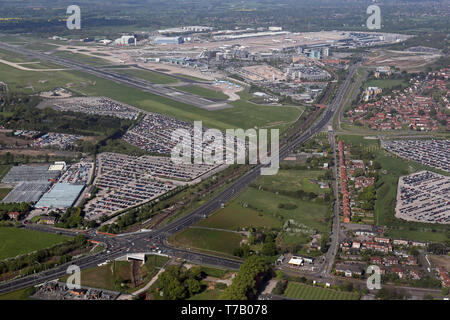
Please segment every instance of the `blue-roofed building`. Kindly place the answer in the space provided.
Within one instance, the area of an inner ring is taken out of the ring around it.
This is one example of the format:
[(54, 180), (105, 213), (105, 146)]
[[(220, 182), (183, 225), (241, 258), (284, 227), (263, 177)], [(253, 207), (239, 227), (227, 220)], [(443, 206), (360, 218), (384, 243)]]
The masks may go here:
[(78, 184), (61, 183), (57, 183), (49, 192), (44, 194), (35, 206), (37, 208), (46, 208), (65, 209), (72, 206), (78, 198), (83, 190), (85, 186), (84, 184), (76, 185)]

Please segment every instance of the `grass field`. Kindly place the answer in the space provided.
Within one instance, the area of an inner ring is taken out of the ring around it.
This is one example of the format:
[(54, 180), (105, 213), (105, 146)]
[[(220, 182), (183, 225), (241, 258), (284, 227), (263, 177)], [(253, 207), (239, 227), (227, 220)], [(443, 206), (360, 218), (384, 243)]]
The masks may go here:
[(448, 235), (443, 232), (438, 232), (419, 230), (411, 230), (407, 229), (401, 230), (391, 229), (386, 232), (387, 236), (398, 239), (403, 239), (419, 241), (424, 241), (443, 242), (448, 240)]
[(296, 191), (300, 189), (304, 190), (306, 192), (313, 192), (317, 194), (329, 192), (329, 189), (321, 189), (318, 185), (311, 183), (309, 179), (317, 180), (320, 176), (324, 175), (324, 171), (318, 170), (279, 170), (278, 174), (271, 176), (262, 176), (258, 179), (257, 184), (259, 186), (263, 189), (267, 188), (286, 191)]
[(6, 227), (0, 227), (0, 260), (1, 260), (19, 255), (46, 248), (62, 242), (68, 238), (64, 236), (53, 234), (30, 230)]
[[(253, 208), (258, 209), (259, 212), (270, 217), (276, 218), (279, 217), (284, 221), (290, 219), (307, 226), (318, 231), (323, 232), (327, 231), (328, 227), (327, 223), (325, 223), (325, 219), (329, 214), (328, 205), (320, 204), (310, 201), (306, 201), (265, 191), (258, 190), (254, 188), (248, 188), (235, 200), (241, 202), (246, 203)], [(281, 209), (277, 207), (281, 203), (285, 204), (287, 203), (297, 205), (297, 208), (293, 210)]]
[(198, 223), (199, 226), (216, 228), (234, 230), (244, 227), (281, 227), (281, 222), (277, 219), (273, 217), (261, 214), (254, 210), (243, 207), (236, 202), (232, 202), (224, 208), (207, 218)]
[(196, 294), (189, 298), (188, 300), (218, 300), (223, 290), (215, 289), (211, 290), (206, 290), (198, 294)]
[(378, 79), (376, 80), (370, 80), (368, 81), (364, 84), (364, 88), (371, 87), (378, 87), (382, 89), (389, 89), (399, 85), (403, 86), (401, 87), (405, 89), (408, 85), (408, 83), (402, 80), (392, 79)]
[(98, 57), (94, 57), (80, 53), (76, 53), (71, 51), (67, 51), (61, 50), (63, 51), (55, 51), (52, 55), (62, 58), (64, 58), (84, 63), (91, 65), (98, 66), (107, 65), (111, 64), (109, 61)]
[[(98, 288), (115, 291), (117, 291), (120, 284), (116, 283), (116, 280), (120, 278), (122, 281), (126, 282), (131, 281), (131, 263), (126, 261), (116, 261), (115, 263), (111, 263), (99, 267), (95, 267), (84, 270), (82, 270), (81, 275), (81, 286), (85, 286), (89, 287)], [(65, 276), (60, 279), (60, 281), (66, 281), (69, 276)]]
[(178, 233), (171, 237), (170, 242), (176, 245), (180, 245), (184, 247), (193, 248), (204, 250), (220, 252), (232, 255), (235, 248), (238, 248), (243, 237), (239, 234), (225, 231), (194, 228), (189, 228), (179, 233)]
[(183, 91), (201, 96), (207, 98), (217, 99), (226, 100), (228, 99), (228, 96), (220, 91), (218, 91), (198, 86), (178, 86), (180, 87), (176, 87), (176, 89)]
[(9, 192), (13, 190), (12, 188), (0, 188), (0, 200), (3, 200), (9, 193)]
[[(306, 243), (310, 240), (310, 236), (316, 232), (325, 233), (329, 231), (328, 217), (330, 216), (330, 210), (327, 204), (308, 201), (271, 192), (266, 190), (295, 191), (305, 187), (305, 178), (307, 191), (318, 191), (323, 194), (322, 189), (315, 190), (316, 185), (309, 185), (308, 178), (316, 178), (324, 173), (319, 171), (285, 170), (280, 170), (278, 174), (273, 176), (261, 176), (252, 186), (247, 188), (236, 198), (208, 218), (200, 221), (197, 225), (204, 227), (233, 230), (250, 227), (261, 227), (281, 229), (287, 220), (294, 220), (303, 231), (282, 233), (283, 244), (291, 244)], [(298, 207), (292, 209), (278, 208), (280, 204), (293, 204)]]
[(0, 295), (0, 300), (36, 300), (29, 297), (32, 293), (34, 289), (33, 287), (28, 287), (30, 288), (26, 288), (15, 291)]
[(34, 42), (36, 43), (31, 43), (25, 46), (26, 49), (34, 50), (39, 51), (44, 51), (44, 52), (53, 50), (57, 48), (59, 46), (47, 43), (42, 43)]
[(0, 165), (0, 182), (9, 171), (12, 167), (12, 165)]
[(359, 300), (359, 294), (351, 292), (343, 292), (331, 289), (320, 287), (316, 287), (293, 282), (289, 282), (284, 295), (291, 298), (305, 300)]
[(203, 272), (209, 276), (217, 278), (221, 278), (225, 276), (225, 275), (230, 272), (227, 270), (210, 267), (205, 266), (201, 266), (200, 268), (202, 272)]
[(119, 69), (115, 71), (117, 72), (129, 75), (148, 81), (152, 83), (161, 84), (170, 84), (179, 82), (179, 80), (173, 77), (159, 73), (148, 70), (144, 70), (131, 68), (132, 69)]

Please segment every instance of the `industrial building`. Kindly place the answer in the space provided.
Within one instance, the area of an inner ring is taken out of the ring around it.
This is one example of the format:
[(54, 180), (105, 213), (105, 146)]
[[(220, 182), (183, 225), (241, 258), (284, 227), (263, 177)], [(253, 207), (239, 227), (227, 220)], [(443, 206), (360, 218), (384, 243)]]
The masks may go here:
[(133, 36), (122, 36), (122, 37), (115, 40), (114, 43), (117, 45), (127, 45), (132, 44), (136, 45), (136, 41), (137, 41), (135, 37)]
[(161, 45), (174, 44), (180, 44), (184, 43), (184, 41), (183, 37), (157, 37), (153, 40), (153, 44)]
[(41, 197), (49, 188), (51, 184), (50, 182), (46, 182), (42, 181), (43, 182), (20, 182), (2, 201), (2, 203), (19, 203), (23, 202), (30, 203), (34, 203), (38, 201)]
[(75, 202), (84, 188), (85, 186), (84, 184), (78, 185), (66, 183), (57, 183), (48, 193), (44, 194), (37, 204), (34, 206), (37, 208), (46, 208), (65, 209), (72, 206)]
[(2, 183), (17, 183), (27, 181), (42, 181), (46, 182), (52, 179), (56, 179), (60, 176), (60, 171), (56, 170), (49, 170), (49, 165), (23, 165), (17, 166), (11, 168), (7, 175), (3, 178)]

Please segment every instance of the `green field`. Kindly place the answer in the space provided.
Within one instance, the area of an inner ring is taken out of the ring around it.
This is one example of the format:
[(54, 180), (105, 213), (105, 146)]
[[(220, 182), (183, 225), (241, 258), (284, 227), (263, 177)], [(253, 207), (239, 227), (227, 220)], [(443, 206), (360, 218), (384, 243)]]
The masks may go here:
[(338, 290), (329, 289), (321, 287), (316, 287), (294, 282), (289, 282), (284, 295), (291, 298), (303, 300), (359, 300), (359, 293), (336, 291)]
[(0, 165), (0, 182), (9, 171), (12, 167), (14, 165)]
[(198, 294), (193, 295), (192, 297), (188, 298), (188, 300), (218, 300), (223, 290), (215, 289), (211, 290), (206, 290)]
[(31, 59), (25, 56), (17, 54), (6, 50), (0, 49), (0, 59), (2, 59), (11, 62), (18, 63), (29, 62), (34, 60), (29, 60)]
[(240, 243), (243, 238), (241, 235), (233, 232), (195, 228), (189, 228), (172, 236), (170, 242), (176, 245), (180, 245), (184, 247), (212, 251), (220, 252), (232, 255), (234, 250), (240, 246)]
[[(270, 217), (281, 219), (284, 221), (288, 219), (292, 219), (296, 222), (303, 224), (310, 228), (321, 232), (325, 232), (328, 230), (328, 226), (324, 219), (329, 216), (329, 209), (327, 205), (316, 203), (312, 201), (307, 201), (282, 195), (277, 194), (270, 192), (258, 190), (254, 188), (248, 188), (235, 200), (247, 204), (253, 208), (251, 209), (256, 209), (261, 213)], [(291, 210), (277, 208), (280, 203), (296, 204), (298, 208)]]
[(148, 81), (152, 83), (161, 84), (170, 84), (179, 82), (179, 80), (173, 77), (160, 73), (147, 70), (136, 69), (132, 68), (133, 69), (120, 69), (116, 70), (116, 72), (129, 75)]
[(263, 189), (269, 188), (273, 190), (288, 191), (296, 191), (300, 189), (304, 190), (306, 192), (313, 192), (317, 194), (325, 193), (330, 191), (330, 189), (321, 189), (318, 185), (311, 183), (309, 179), (317, 180), (321, 176), (323, 176), (325, 172), (320, 170), (279, 170), (278, 174), (271, 176), (261, 176), (256, 183)]
[[(126, 261), (116, 261), (115, 263), (111, 263), (99, 267), (95, 267), (83, 270), (82, 269), (81, 276), (81, 286), (85, 286), (89, 287), (98, 288), (114, 291), (118, 290), (118, 286), (121, 284), (116, 283), (119, 278), (123, 281), (126, 282), (131, 280), (131, 263)], [(69, 276), (65, 276), (60, 279), (60, 281), (66, 281)]]
[(443, 242), (448, 241), (448, 235), (444, 232), (438, 232), (419, 230), (411, 230), (407, 229), (401, 230), (392, 229), (388, 231), (387, 230), (386, 235), (393, 238), (420, 241), (428, 242), (427, 241), (439, 242)]
[(6, 227), (0, 227), (0, 260), (31, 252), (49, 247), (62, 242), (68, 238), (64, 236), (53, 234), (30, 230)]
[[(294, 229), (301, 228), (295, 233), (282, 231), (283, 244), (291, 244), (306, 243), (310, 240), (310, 236), (316, 232), (325, 233), (329, 231), (328, 219), (330, 215), (330, 210), (328, 205), (322, 202), (308, 201), (297, 198), (276, 193), (272, 190), (283, 191), (295, 191), (305, 187), (304, 179), (315, 178), (324, 173), (320, 171), (280, 170), (278, 174), (273, 176), (262, 176), (254, 183), (228, 204), (209, 217), (199, 222), (198, 226), (221, 229), (234, 230), (251, 227), (282, 229), (284, 223), (288, 220), (294, 221), (297, 225)], [(318, 191), (323, 194), (322, 189), (314, 190), (316, 186), (307, 182), (305, 191)], [(292, 209), (279, 208), (279, 204), (291, 204), (297, 207)]]
[(30, 288), (26, 288), (0, 295), (0, 300), (35, 300), (29, 297), (32, 293), (33, 293), (34, 289), (33, 287), (28, 287)]
[(98, 57), (94, 57), (81, 53), (69, 51), (65, 51), (63, 50), (61, 51), (56, 51), (51, 54), (53, 55), (62, 58), (68, 59), (72, 60), (91, 65), (97, 66), (108, 65), (112, 63), (109, 61)]
[(13, 190), (12, 188), (0, 188), (0, 200), (3, 200), (9, 193), (9, 192)]
[[(251, 187), (242, 192), (238, 197), (225, 207), (212, 216), (200, 222), (199, 225), (204, 226), (234, 230), (238, 228), (246, 227), (250, 226), (257, 227), (280, 228), (284, 221), (291, 219), (319, 232), (326, 232), (328, 228), (325, 218), (329, 216), (327, 205), (306, 201), (277, 194), (271, 192), (263, 191)], [(280, 203), (288, 203), (297, 205), (296, 209), (290, 210), (277, 208)], [(247, 207), (242, 207), (244, 203)]]
[(43, 52), (54, 50), (58, 48), (58, 46), (56, 45), (51, 44), (47, 43), (40, 43), (36, 42), (26, 45), (25, 48), (27, 49), (39, 51), (45, 51)]
[(179, 86), (175, 89), (179, 90), (194, 94), (207, 98), (217, 99), (226, 100), (228, 99), (228, 96), (220, 91), (218, 91), (198, 86)]
[(235, 230), (245, 227), (281, 227), (281, 222), (276, 218), (261, 214), (251, 209), (243, 207), (236, 202), (232, 202), (224, 208), (215, 213), (211, 216), (199, 222), (197, 225), (206, 227)]
[(364, 85), (364, 88), (371, 87), (378, 87), (382, 89), (389, 89), (399, 85), (403, 86), (402, 87), (402, 89), (407, 87), (408, 83), (402, 80), (392, 79), (378, 79), (376, 80), (371, 80), (367, 81)]

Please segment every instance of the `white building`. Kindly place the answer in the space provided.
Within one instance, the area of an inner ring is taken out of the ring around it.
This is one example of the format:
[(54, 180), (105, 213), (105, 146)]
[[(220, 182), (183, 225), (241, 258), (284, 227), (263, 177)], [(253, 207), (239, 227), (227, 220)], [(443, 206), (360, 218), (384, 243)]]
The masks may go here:
[(115, 40), (114, 43), (117, 45), (127, 45), (132, 44), (136, 45), (136, 38), (133, 36), (122, 36), (122, 37)]
[(296, 267), (303, 265), (303, 258), (294, 256), (289, 260), (288, 264), (294, 266), (298, 266)]

